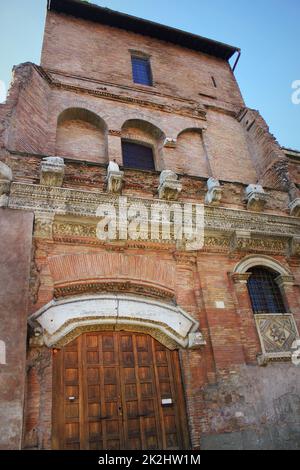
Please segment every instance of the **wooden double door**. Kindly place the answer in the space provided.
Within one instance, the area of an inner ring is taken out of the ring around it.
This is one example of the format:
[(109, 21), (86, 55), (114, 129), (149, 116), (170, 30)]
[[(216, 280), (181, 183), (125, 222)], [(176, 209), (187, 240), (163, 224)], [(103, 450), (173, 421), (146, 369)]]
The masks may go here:
[(161, 449), (188, 449), (189, 444), (185, 412), (185, 405), (182, 387), (178, 352), (169, 350), (150, 336), (144, 334), (128, 332), (95, 332), (83, 334), (54, 355), (53, 414), (53, 449), (138, 450)]

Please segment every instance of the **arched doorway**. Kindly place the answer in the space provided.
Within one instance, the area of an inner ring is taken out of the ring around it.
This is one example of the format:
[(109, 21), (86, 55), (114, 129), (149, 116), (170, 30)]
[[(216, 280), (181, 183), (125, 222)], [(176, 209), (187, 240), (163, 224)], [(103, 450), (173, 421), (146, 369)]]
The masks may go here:
[(128, 331), (85, 332), (54, 354), (53, 397), (53, 449), (107, 450), (187, 449), (189, 444), (178, 351), (171, 351), (149, 335)]

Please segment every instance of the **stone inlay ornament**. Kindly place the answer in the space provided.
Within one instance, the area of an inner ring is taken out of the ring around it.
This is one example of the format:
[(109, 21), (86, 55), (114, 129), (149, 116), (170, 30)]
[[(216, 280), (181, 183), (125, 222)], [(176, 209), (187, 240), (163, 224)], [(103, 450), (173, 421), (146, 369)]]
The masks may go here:
[(290, 357), (291, 355), (291, 350), (293, 342), (299, 337), (297, 327), (292, 314), (255, 314), (255, 320), (259, 336), (263, 355), (267, 358), (272, 359)]

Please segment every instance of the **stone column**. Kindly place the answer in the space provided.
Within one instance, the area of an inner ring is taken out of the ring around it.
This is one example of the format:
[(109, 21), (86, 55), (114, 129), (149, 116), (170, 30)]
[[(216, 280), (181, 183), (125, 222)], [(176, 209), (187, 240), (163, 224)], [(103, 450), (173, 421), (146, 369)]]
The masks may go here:
[(240, 320), (240, 324), (241, 336), (243, 344), (243, 349), (246, 363), (256, 363), (257, 354), (261, 352), (261, 349), (258, 335), (255, 323), (254, 315), (248, 290), (247, 283), (251, 274), (252, 273), (229, 273), (233, 284), (235, 296), (237, 312)]

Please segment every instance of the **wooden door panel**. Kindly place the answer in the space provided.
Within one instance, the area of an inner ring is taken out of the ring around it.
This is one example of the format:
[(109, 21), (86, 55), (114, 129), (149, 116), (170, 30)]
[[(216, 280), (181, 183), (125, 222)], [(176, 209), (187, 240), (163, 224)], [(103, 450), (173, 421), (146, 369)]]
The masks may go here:
[[(54, 362), (54, 417), (53, 442), (55, 448), (66, 449), (75, 449), (112, 450), (127, 449), (131, 450), (182, 449), (187, 448), (185, 415), (181, 405), (183, 400), (178, 355), (177, 351), (170, 351), (148, 335), (125, 332), (95, 332), (82, 335), (59, 352)], [(173, 402), (167, 406), (162, 405), (162, 400), (168, 398)]]

